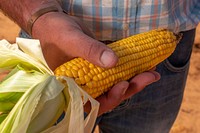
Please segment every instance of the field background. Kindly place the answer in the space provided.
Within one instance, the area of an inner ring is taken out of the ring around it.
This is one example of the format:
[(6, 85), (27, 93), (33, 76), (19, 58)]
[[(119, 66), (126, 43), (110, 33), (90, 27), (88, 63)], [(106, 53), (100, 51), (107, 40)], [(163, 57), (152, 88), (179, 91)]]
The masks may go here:
[[(200, 131), (200, 25), (199, 25), (196, 32), (197, 33), (196, 35), (193, 52), (192, 54), (191, 63), (189, 74), (186, 86), (186, 90), (185, 90), (183, 102), (177, 119), (171, 131), (171, 133), (199, 133)], [(9, 41), (10, 43), (14, 43), (17, 36), (18, 36), (19, 28), (16, 24), (9, 19), (0, 12), (0, 40), (5, 39)], [(94, 132), (98, 133), (98, 130)]]

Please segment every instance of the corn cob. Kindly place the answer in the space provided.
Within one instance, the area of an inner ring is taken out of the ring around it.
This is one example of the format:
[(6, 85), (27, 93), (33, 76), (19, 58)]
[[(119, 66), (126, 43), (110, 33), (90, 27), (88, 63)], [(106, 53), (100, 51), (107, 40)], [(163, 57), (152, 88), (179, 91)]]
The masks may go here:
[(154, 67), (161, 62), (171, 55), (175, 49), (176, 45), (182, 36), (176, 35), (168, 30), (162, 29), (157, 29), (151, 31), (135, 35), (112, 43), (108, 45), (116, 54), (119, 58), (118, 64), (114, 67), (109, 69), (101, 68), (92, 64), (86, 60), (80, 58), (76, 58), (70, 61), (65, 63), (57, 68), (55, 71), (55, 76), (65, 76), (74, 78), (77, 84), (85, 90), (89, 94), (94, 98), (98, 97), (105, 92), (109, 90), (112, 86), (120, 81), (129, 79), (137, 74), (147, 71)]

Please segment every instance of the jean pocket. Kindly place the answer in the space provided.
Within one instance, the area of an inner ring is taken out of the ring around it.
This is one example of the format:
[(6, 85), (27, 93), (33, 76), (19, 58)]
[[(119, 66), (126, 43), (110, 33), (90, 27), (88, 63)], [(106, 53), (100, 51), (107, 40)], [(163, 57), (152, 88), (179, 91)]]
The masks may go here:
[(195, 34), (195, 29), (191, 30), (183, 32), (182, 33), (182, 38), (179, 43), (178, 43), (176, 48), (174, 52), (169, 58), (164, 61), (164, 64), (168, 70), (175, 72), (180, 72), (185, 70), (189, 65), (190, 58), (191, 56), (192, 50)]
[(181, 72), (186, 70), (189, 66), (189, 61), (188, 61), (184, 64), (181, 66), (176, 66), (173, 64), (167, 59), (163, 62), (164, 64), (164, 65), (169, 71), (174, 72)]

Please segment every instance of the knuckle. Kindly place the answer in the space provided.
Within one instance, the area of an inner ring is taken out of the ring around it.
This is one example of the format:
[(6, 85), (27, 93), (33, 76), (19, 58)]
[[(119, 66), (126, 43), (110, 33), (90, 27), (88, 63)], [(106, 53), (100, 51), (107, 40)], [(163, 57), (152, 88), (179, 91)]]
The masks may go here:
[(84, 54), (86, 57), (86, 58), (91, 60), (95, 58), (96, 59), (95, 57), (99, 57), (101, 53), (101, 45), (92, 43), (91, 43), (89, 44), (88, 45), (86, 49), (85, 48)]

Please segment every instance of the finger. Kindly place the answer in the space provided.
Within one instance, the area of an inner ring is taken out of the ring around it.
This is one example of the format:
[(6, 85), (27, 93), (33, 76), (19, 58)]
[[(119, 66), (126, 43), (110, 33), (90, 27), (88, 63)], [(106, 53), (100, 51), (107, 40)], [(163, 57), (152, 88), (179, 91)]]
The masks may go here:
[(124, 96), (124, 99), (130, 98), (130, 97), (144, 89), (146, 86), (159, 80), (160, 78), (160, 74), (155, 71), (150, 71), (142, 73), (138, 75), (137, 75), (131, 79), (129, 86)]
[(127, 81), (123, 81), (121, 82), (120, 82), (114, 86), (111, 90), (109, 90), (106, 94), (102, 95), (96, 99), (96, 100), (100, 102), (100, 106), (98, 115), (100, 115), (111, 110), (115, 107), (120, 104), (123, 99), (124, 93), (125, 93), (127, 88), (128, 88), (129, 84)]

